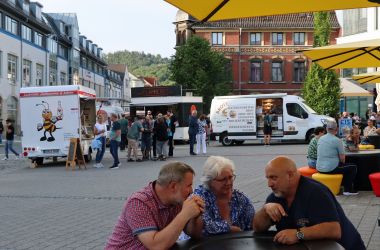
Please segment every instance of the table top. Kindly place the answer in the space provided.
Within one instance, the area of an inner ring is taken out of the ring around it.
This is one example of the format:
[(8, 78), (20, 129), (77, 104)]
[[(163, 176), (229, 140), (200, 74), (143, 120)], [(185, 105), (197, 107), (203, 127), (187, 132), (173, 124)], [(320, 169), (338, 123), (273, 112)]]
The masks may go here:
[(329, 250), (343, 250), (344, 248), (336, 242), (332, 240), (325, 240), (305, 241), (292, 245), (286, 245), (278, 244), (273, 242), (273, 233), (265, 234), (257, 234), (252, 231), (247, 231), (243, 232), (225, 234), (198, 240), (192, 240), (194, 239), (178, 242), (173, 246), (172, 250), (180, 250), (184, 249), (193, 250), (216, 250), (225, 249), (232, 250), (234, 249), (243, 250), (247, 249), (252, 250), (275, 250), (279, 249), (286, 250), (307, 250), (305, 249), (314, 250), (320, 249)]
[(379, 154), (380, 156), (380, 149), (374, 149), (370, 150), (360, 150), (357, 152), (346, 152), (345, 155), (348, 156), (356, 156), (371, 155), (375, 155)]

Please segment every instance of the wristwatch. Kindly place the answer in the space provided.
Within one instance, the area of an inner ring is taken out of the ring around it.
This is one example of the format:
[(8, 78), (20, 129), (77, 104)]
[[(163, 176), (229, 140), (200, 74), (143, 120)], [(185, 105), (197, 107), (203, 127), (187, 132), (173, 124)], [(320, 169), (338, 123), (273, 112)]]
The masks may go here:
[(299, 241), (305, 240), (304, 239), (304, 234), (301, 230), (300, 228), (297, 228), (296, 236)]

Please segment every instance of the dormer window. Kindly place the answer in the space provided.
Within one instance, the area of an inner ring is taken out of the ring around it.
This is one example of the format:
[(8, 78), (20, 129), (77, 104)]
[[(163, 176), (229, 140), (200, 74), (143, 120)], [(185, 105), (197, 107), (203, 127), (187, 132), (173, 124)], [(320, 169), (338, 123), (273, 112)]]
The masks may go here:
[(30, 8), (30, 6), (29, 1), (25, 0), (23, 2), (23, 11), (28, 14), (29, 14)]
[(59, 29), (62, 34), (65, 33), (65, 26), (63, 22), (60, 22), (59, 25)]
[(13, 5), (16, 5), (16, 0), (8, 0), (8, 4), (9, 3)]

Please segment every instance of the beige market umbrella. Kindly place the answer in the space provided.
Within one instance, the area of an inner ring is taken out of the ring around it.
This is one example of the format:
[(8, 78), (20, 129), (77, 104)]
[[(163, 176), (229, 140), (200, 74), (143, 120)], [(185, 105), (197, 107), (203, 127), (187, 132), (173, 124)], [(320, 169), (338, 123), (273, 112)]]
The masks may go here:
[(373, 39), (375, 40), (370, 40), (348, 43), (319, 47), (303, 50), (297, 51), (301, 52), (308, 57), (314, 62), (318, 64), (322, 67), (326, 69), (356, 68), (375, 67), (380, 67), (380, 39)]
[(358, 97), (373, 96), (372, 93), (357, 85), (351, 80), (346, 78), (340, 78), (340, 81), (341, 93), (343, 97)]
[(309, 12), (332, 10), (349, 9), (371, 7), (379, 7), (380, 0), (263, 0), (265, 1), (257, 0), (164, 0), (203, 22), (220, 20), (259, 16), (263, 16), (294, 13)]

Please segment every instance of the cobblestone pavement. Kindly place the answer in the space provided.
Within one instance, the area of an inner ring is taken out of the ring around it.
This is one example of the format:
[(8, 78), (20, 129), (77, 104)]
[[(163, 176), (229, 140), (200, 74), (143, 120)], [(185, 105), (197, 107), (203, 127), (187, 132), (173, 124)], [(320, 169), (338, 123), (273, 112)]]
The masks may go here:
[[(42, 167), (34, 169), (29, 168), (29, 163), (26, 159), (18, 160), (0, 161), (0, 249), (102, 249), (118, 217), (126, 198), (134, 191), (139, 189), (155, 178), (163, 162), (156, 162), (126, 163), (126, 152), (121, 152), (121, 160), (123, 164), (120, 169), (112, 170), (106, 168), (97, 170), (88, 164), (87, 170), (66, 171), (64, 162), (55, 163), (51, 162)], [(280, 154), (287, 155), (294, 159), (299, 167), (306, 164), (305, 154), (307, 146), (302, 144), (286, 145), (274, 145), (266, 148), (260, 145), (248, 145), (228, 147), (223, 147), (216, 144), (208, 148), (208, 155), (223, 155), (233, 160), (237, 167), (236, 187), (247, 194), (253, 200), (256, 210), (261, 207), (270, 191), (266, 184), (264, 176), (264, 168), (267, 161)], [(380, 214), (380, 198), (375, 197), (372, 192), (361, 192), (358, 196), (338, 198), (349, 218), (358, 229), (368, 249), (376, 250), (380, 249), (380, 229), (377, 225), (377, 219)], [(188, 145), (180, 145), (175, 147), (175, 156), (173, 160), (183, 161), (193, 166), (197, 174), (201, 173), (202, 166), (207, 156), (188, 156)], [(111, 159), (108, 152), (103, 162), (107, 166), (111, 166)], [(199, 184), (199, 174), (195, 179), (195, 185)]]

